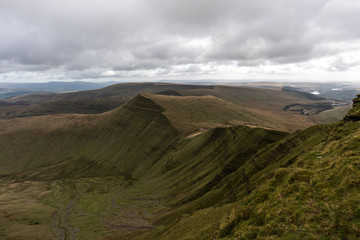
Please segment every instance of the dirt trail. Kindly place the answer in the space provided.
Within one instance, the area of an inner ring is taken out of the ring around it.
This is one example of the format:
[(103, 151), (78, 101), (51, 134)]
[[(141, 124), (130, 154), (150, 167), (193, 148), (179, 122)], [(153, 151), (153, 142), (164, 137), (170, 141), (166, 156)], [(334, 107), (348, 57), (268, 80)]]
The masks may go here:
[(192, 138), (201, 134), (208, 131), (210, 129), (204, 129), (197, 131), (185, 137), (188, 138)]
[(72, 227), (70, 224), (70, 216), (72, 213), (77, 201), (79, 197), (79, 195), (77, 195), (75, 199), (71, 200), (67, 203), (65, 207), (58, 207), (58, 210), (54, 217), (53, 221), (51, 225), (51, 229), (53, 230), (54, 236), (56, 239), (61, 240), (71, 240), (76, 239), (76, 238), (79, 233), (80, 229), (76, 227)]

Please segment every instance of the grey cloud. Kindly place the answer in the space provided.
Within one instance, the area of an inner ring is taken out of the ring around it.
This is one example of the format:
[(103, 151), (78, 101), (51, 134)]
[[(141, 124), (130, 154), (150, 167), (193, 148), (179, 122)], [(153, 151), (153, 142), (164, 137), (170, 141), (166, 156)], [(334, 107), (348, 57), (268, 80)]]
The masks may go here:
[(359, 26), (360, 18), (360, 2), (355, 0), (334, 0), (332, 1), (328, 1), (324, 6), (322, 10), (317, 17), (316, 20), (323, 32), (326, 33), (326, 37), (331, 38), (334, 40), (352, 39), (360, 37), (360, 30)]
[[(360, 21), (360, 4), (355, 0), (305, 0), (301, 1), (289, 0), (241, 0), (166, 0), (126, 0), (122, 1), (110, 0), (49, 1), (45, 0), (14, 0), (10, 1), (0, 0), (0, 72), (25, 71), (42, 71), (56, 69), (71, 73), (66, 75), (78, 79), (90, 72), (88, 77), (98, 78), (103, 69), (111, 69), (121, 71), (133, 71), (141, 69), (168, 69), (176, 65), (218, 63), (236, 61), (239, 66), (255, 66), (269, 61), (278, 64), (300, 62), (345, 51), (343, 48), (335, 49), (326, 48), (327, 44), (342, 41), (359, 41), (360, 30), (357, 26)], [(207, 39), (203, 45), (190, 43), (200, 42)], [(194, 71), (202, 71), (194, 67)], [(77, 71), (84, 73), (73, 74)], [(98, 69), (94, 74), (93, 69)]]
[(340, 58), (336, 58), (331, 64), (328, 70), (329, 71), (345, 71), (349, 70), (354, 67), (359, 65), (360, 63), (357, 61), (347, 61), (339, 57)]

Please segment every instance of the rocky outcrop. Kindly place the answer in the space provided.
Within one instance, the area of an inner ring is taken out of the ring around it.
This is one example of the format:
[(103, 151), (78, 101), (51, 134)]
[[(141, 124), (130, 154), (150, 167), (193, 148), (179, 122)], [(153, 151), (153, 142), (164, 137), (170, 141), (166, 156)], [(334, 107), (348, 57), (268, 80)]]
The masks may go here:
[(345, 121), (359, 121), (360, 119), (360, 94), (357, 94), (357, 96), (354, 100), (353, 98), (353, 107), (344, 118)]

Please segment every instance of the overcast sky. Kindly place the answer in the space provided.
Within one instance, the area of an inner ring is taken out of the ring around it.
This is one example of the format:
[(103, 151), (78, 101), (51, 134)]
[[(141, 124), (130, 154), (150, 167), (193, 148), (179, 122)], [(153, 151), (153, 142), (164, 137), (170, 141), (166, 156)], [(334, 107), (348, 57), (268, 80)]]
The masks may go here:
[(309, 81), (360, 81), (360, 0), (354, 0), (109, 0), (0, 0), (0, 82), (20, 81), (89, 80), (109, 81), (114, 80), (205, 79), (245, 79)]

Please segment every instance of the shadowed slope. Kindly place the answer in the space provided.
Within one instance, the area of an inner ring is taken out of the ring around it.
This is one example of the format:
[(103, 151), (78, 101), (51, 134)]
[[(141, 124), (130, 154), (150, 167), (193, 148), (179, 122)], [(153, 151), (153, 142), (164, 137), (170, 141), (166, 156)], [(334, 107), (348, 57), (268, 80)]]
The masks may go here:
[(185, 139), (177, 143), (175, 147), (168, 151), (164, 155), (149, 171), (144, 177), (145, 179), (139, 182), (139, 186), (146, 184), (148, 180), (151, 180), (156, 188), (149, 191), (164, 191), (164, 201), (168, 205), (175, 207), (175, 211), (171, 211), (163, 216), (159, 216), (158, 222), (169, 224), (180, 215), (198, 209), (221, 204), (225, 202), (232, 201), (235, 193), (223, 183), (227, 176), (236, 171), (251, 159), (259, 150), (268, 145), (277, 141), (287, 135), (286, 133), (258, 128), (252, 128), (244, 126), (224, 128), (216, 128), (211, 130), (192, 139)]
[[(71, 115), (35, 117), (12, 120), (2, 120), (1, 128), (0, 146), (7, 151), (0, 151), (0, 160), (2, 165), (1, 174), (11, 173), (20, 170), (31, 169), (56, 163), (65, 168), (63, 172), (55, 167), (53, 172), (57, 177), (74, 176), (80, 176), (90, 174), (112, 175), (121, 173), (130, 175), (140, 161), (145, 167), (148, 154), (152, 156), (178, 135), (176, 131), (162, 113), (163, 109), (149, 99), (139, 95), (124, 106), (107, 113), (99, 115)], [(80, 169), (77, 162), (85, 163), (102, 168), (103, 172), (95, 168), (90, 168), (90, 172)], [(46, 173), (51, 173), (51, 169), (47, 169)]]

